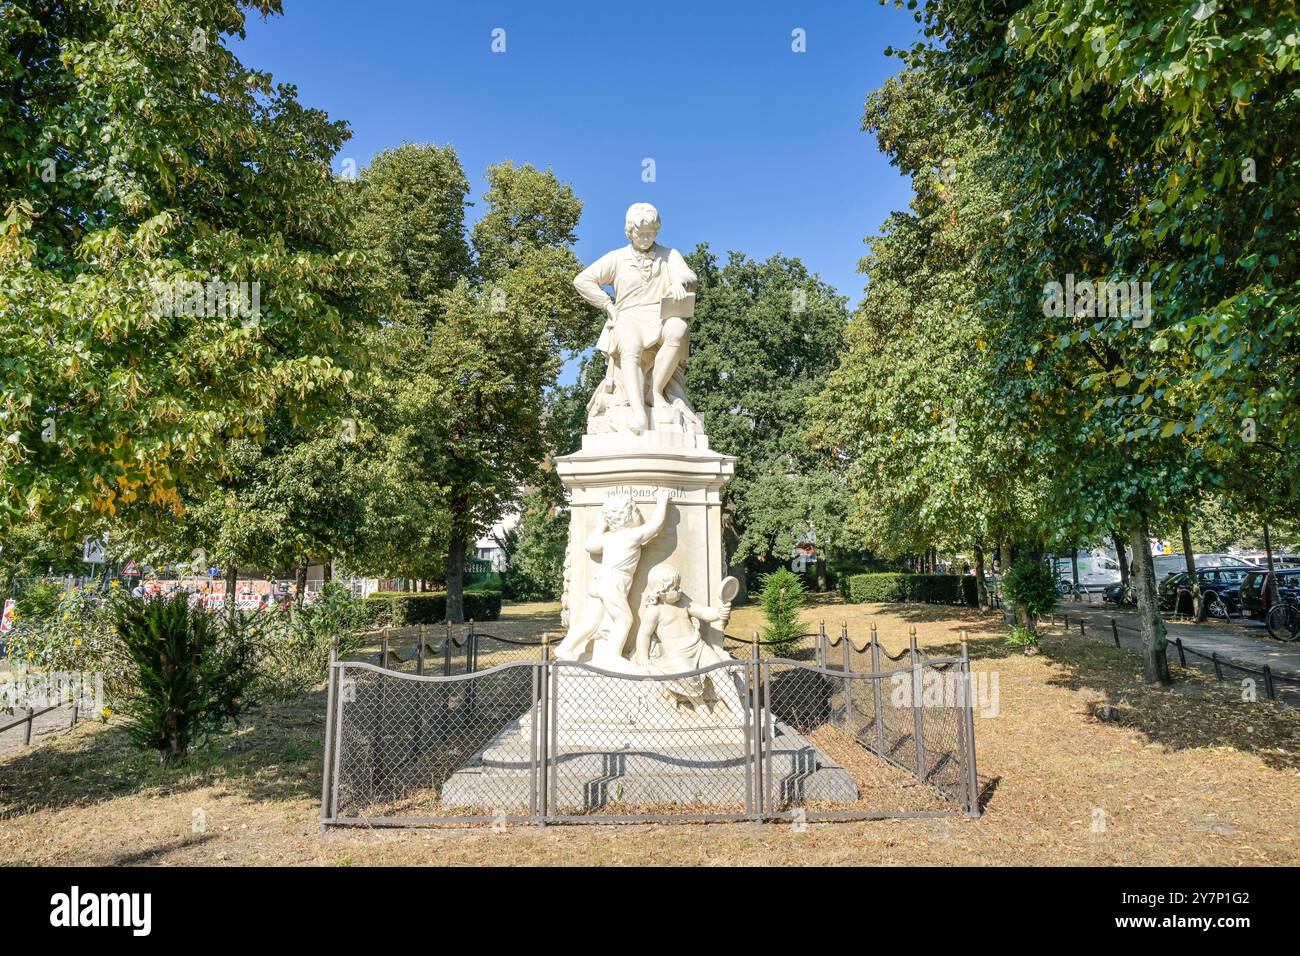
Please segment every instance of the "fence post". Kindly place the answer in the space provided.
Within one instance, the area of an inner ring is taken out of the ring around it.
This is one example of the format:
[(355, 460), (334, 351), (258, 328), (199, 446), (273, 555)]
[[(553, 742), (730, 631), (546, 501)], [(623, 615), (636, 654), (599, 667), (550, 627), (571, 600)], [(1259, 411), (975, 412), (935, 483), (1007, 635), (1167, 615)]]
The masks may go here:
[(754, 785), (754, 814), (756, 820), (762, 820), (765, 812), (766, 798), (764, 778), (765, 774), (765, 755), (762, 712), (763, 703), (762, 688), (762, 666), (760, 658), (760, 632), (755, 628), (751, 648), (751, 692), (753, 704), (750, 713), (755, 756), (753, 777)]
[(549, 726), (550, 692), (552, 664), (550, 654), (549, 635), (542, 634), (542, 656), (539, 671), (540, 684), (538, 701), (539, 715), (538, 720), (534, 722), (534, 730), (537, 736), (538, 757), (537, 768), (538, 792), (537, 796), (538, 816), (538, 824), (544, 827), (549, 811), (549, 785), (550, 769)]
[(965, 703), (959, 718), (965, 725), (966, 753), (966, 768), (968, 791), (968, 815), (975, 819), (980, 816), (978, 780), (976, 768), (976, 753), (973, 714), (974, 680), (971, 671), (967, 643), (963, 629), (961, 647), (962, 672), (965, 682)]
[[(473, 674), (477, 668), (476, 658), (477, 648), (477, 642), (474, 630), (474, 623), (471, 618), (468, 622), (468, 630), (465, 638), (466, 644), (466, 674)], [(477, 687), (475, 681), (469, 681), (466, 689), (467, 707), (469, 713), (474, 715), (476, 708)]]
[(1116, 619), (1112, 617), (1111, 621), (1114, 643), (1117, 648), (1121, 647), (1121, 645), (1118, 631), (1118, 627)]
[(883, 758), (885, 754), (885, 740), (883, 722), (882, 680), (880, 672), (880, 649), (877, 632), (877, 625), (873, 622), (870, 629), (871, 655), (871, 666), (873, 674), (874, 719), (876, 724), (877, 754)]
[(33, 728), (34, 712), (34, 707), (28, 706), (26, 710), (26, 720), (25, 727), (24, 746), (29, 746), (31, 742)]
[(847, 629), (847, 622), (842, 620), (841, 631), (842, 655), (843, 664), (845, 705), (844, 710), (844, 725), (846, 730), (851, 727), (853, 706), (852, 701), (852, 682), (850, 676), (852, 670), (851, 651), (851, 645)]
[(1081, 618), (1079, 622), (1080, 635), (1083, 636), (1085, 633), (1085, 621)]
[(448, 620), (445, 624), (446, 636), (444, 644), (444, 672), (443, 676), (451, 676), (452, 670), (452, 641), (451, 624)]
[(381, 648), (380, 665), (382, 669), (388, 669), (389, 665), (389, 636), (391, 628), (385, 628), (383, 636), (381, 640)]
[(1270, 700), (1276, 700), (1271, 670), (1269, 664), (1263, 664), (1263, 673), (1265, 684), (1266, 692)]
[(337, 675), (335, 666), (336, 654), (335, 649), (331, 647), (328, 672), (327, 691), (326, 725), (323, 760), (321, 804), (321, 831), (325, 829), (325, 821), (332, 817), (329, 806), (335, 709)]
[(913, 675), (912, 699), (917, 778), (919, 782), (924, 782), (926, 761), (923, 736), (922, 697), (922, 666), (917, 642), (915, 624), (910, 629), (910, 640), (909, 644)]
[(425, 658), (426, 624), (419, 624), (418, 631), (417, 668), (416, 670), (417, 676), (423, 676), (424, 672)]
[(1218, 657), (1217, 652), (1212, 652), (1212, 659), (1217, 679), (1221, 681), (1224, 680), (1221, 665)]
[(824, 619), (820, 622), (817, 643), (817, 652), (816, 657), (818, 666), (825, 669), (826, 661), (826, 641), (825, 624)]
[(1185, 667), (1187, 666), (1186, 661), (1185, 651), (1180, 637), (1175, 637), (1175, 645), (1178, 649), (1181, 666)]

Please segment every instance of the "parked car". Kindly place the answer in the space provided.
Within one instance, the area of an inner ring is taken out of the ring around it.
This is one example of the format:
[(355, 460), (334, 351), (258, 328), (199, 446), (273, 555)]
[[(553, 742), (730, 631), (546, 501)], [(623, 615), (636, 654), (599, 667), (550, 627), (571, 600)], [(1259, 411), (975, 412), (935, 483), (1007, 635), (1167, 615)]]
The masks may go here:
[[(1153, 555), (1153, 566), (1157, 583), (1164, 581), (1169, 575), (1186, 571), (1186, 561), (1184, 554)], [(1248, 561), (1233, 555), (1218, 553), (1193, 554), (1198, 570), (1203, 567), (1238, 567), (1249, 570), (1253, 567)]]
[[(1213, 616), (1241, 613), (1241, 591), (1244, 579), (1253, 572), (1246, 568), (1235, 567), (1198, 567), (1197, 576), (1203, 604)], [(1184, 571), (1167, 578), (1158, 584), (1159, 603), (1162, 610), (1184, 613), (1191, 613), (1193, 609), (1193, 599), (1190, 573)]]
[[(1269, 573), (1264, 569), (1257, 569), (1247, 572), (1241, 588), (1241, 602), (1243, 613), (1252, 619), (1263, 620), (1268, 610), (1266, 599)], [(1291, 593), (1300, 597), (1300, 568), (1276, 568), (1274, 573), (1277, 577), (1278, 598)]]

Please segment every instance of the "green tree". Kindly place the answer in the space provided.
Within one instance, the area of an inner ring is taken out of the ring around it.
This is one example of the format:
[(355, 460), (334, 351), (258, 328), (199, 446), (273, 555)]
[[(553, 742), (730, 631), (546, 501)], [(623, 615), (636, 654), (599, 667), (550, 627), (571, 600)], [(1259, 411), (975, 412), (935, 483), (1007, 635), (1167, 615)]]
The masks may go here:
[[(280, 13), (279, 0), (171, 0), (125, 5), (103, 0), (74, 4), (16, 0), (0, 11), (0, 347), (0, 526), (36, 513), (73, 534), (136, 502), (179, 513), (183, 488), (197, 488), (225, 470), (228, 442), (241, 436), (260, 437), (269, 411), (287, 400), (297, 416), (325, 406), (353, 379), (356, 327), (375, 313), (365, 256), (348, 246), (329, 163), (348, 135), (346, 126), (298, 103), (295, 89), (242, 65), (225, 42), (243, 36), (245, 12)], [(248, 283), (233, 300), (211, 282)]]
[(569, 528), (568, 514), (557, 507), (551, 490), (543, 487), (530, 490), (523, 495), (518, 526), (507, 533), (512, 535), (508, 552), (508, 566), (503, 576), (503, 593), (508, 598), (521, 601), (547, 601), (560, 599), (563, 588), (564, 564)]
[[(1296, 118), (1290, 76), (1295, 70), (1295, 10), (1145, 0), (1098, 6), (942, 0), (917, 13), (927, 33), (906, 59), (934, 74), (969, 113), (990, 118), (1009, 206), (1002, 236), (982, 248), (991, 279), (984, 312), (1000, 319), (989, 338), (1003, 361), (1034, 363), (1025, 385), (1035, 396), (1074, 408), (1073, 447), (1087, 450), (1062, 472), (1061, 492), (1104, 502), (1131, 539), (1144, 635), (1144, 667), (1148, 681), (1166, 682), (1164, 630), (1157, 613), (1147, 542), (1151, 522), (1163, 513), (1185, 514), (1190, 500), (1273, 457), (1275, 474), (1294, 474), (1294, 459), (1276, 439), (1294, 424), (1295, 371), (1292, 364), (1296, 293), (1296, 154), (1286, 144)], [(1151, 282), (1153, 307), (1136, 314), (1072, 296), (1068, 308), (1047, 284), (1065, 279)], [(1285, 482), (1283, 505), (1294, 511), (1294, 482)], [(1056, 444), (1066, 448), (1069, 430), (1058, 430)]]
[(777, 255), (760, 262), (733, 251), (724, 264), (703, 244), (686, 257), (699, 278), (695, 315), (691, 322), (691, 356), (686, 365), (686, 385), (713, 446), (737, 457), (736, 478), (724, 488), (724, 534), (733, 572), (743, 579), (748, 564), (788, 560), (793, 547), (814, 532), (828, 543), (835, 539), (838, 514), (826, 505), (829, 478), (818, 476), (823, 466), (805, 436), (806, 406), (835, 365), (846, 319), (844, 299), (798, 260)]
[(778, 657), (791, 657), (797, 646), (797, 639), (804, 629), (798, 615), (806, 601), (803, 580), (787, 568), (782, 567), (764, 576), (761, 581), (762, 589), (761, 604), (766, 624), (762, 633), (762, 639), (771, 645), (771, 652)]
[(548, 450), (545, 416), (547, 390), (552, 387), (564, 353), (587, 343), (597, 320), (572, 289), (571, 278), (580, 269), (571, 247), (582, 203), (551, 172), (505, 162), (488, 169), (487, 209), (465, 241), (462, 230), (466, 183), (451, 147), (408, 146), (379, 156), (362, 175), (357, 198), (359, 239), (397, 252), (415, 240), (411, 233), (437, 228), (448, 235), (415, 257), (395, 256), (390, 263), (406, 291), (394, 306), (384, 369), (376, 384), (385, 416), (372, 419), (400, 436), (389, 452), (404, 455), (408, 476), (437, 495), (444, 520), (439, 522), (449, 621), (463, 620), (464, 553), (477, 532), (496, 523), (533, 479)]

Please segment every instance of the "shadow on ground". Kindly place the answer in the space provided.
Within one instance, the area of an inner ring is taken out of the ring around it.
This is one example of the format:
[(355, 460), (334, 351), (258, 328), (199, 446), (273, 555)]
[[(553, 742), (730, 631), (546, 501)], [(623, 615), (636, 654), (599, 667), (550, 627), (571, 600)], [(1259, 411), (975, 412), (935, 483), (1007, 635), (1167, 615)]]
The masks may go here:
[(1139, 657), (1130, 651), (1077, 635), (1047, 634), (1040, 643), (1040, 658), (1059, 669), (1046, 683), (1082, 694), (1092, 702), (1082, 705), (1090, 718), (1139, 731), (1150, 741), (1173, 750), (1224, 746), (1256, 755), (1271, 769), (1300, 769), (1300, 711), (1264, 699), (1262, 687), (1258, 688), (1259, 700), (1244, 700), (1241, 684), (1218, 681), (1198, 670), (1172, 666), (1174, 686), (1160, 689), (1144, 683)]
[(88, 726), (12, 757), (0, 765), (0, 819), (51, 809), (92, 805), (148, 790), (174, 795), (218, 784), (252, 800), (281, 800), (319, 797), (324, 733), (325, 692), (321, 689), (288, 703), (256, 707), (247, 713), (236, 727), (192, 752), (184, 762), (162, 765), (154, 754), (135, 748), (121, 722), (103, 729)]

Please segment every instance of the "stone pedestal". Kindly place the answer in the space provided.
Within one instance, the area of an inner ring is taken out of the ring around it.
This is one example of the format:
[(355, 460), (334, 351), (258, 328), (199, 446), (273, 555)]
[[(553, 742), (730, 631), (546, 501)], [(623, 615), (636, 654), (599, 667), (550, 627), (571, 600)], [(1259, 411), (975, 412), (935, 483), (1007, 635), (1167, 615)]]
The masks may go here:
[[(631, 494), (644, 519), (651, 512), (656, 492), (666, 488), (672, 497), (664, 530), (645, 545), (632, 582), (629, 599), (634, 619), (623, 654), (629, 658), (637, 631), (647, 574), (654, 566), (668, 561), (680, 572), (683, 597), (691, 603), (716, 606), (725, 569), (721, 521), (721, 488), (734, 476), (734, 458), (709, 449), (707, 436), (684, 429), (663, 429), (636, 435), (620, 432), (584, 435), (582, 450), (555, 460), (556, 473), (570, 494), (571, 511), (564, 598), (566, 624), (577, 619), (589, 599), (589, 584), (600, 566), (585, 550), (585, 541), (598, 522), (601, 508), (610, 494)], [(702, 625), (704, 638), (721, 647), (721, 635), (714, 626)], [(580, 659), (590, 660), (590, 650)]]

